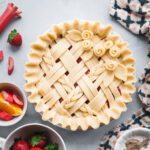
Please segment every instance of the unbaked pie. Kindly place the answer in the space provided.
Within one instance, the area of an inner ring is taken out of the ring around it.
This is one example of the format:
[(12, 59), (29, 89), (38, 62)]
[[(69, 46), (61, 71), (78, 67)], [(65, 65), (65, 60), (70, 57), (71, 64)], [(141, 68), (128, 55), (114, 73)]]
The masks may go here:
[(34, 103), (36, 111), (42, 113), (42, 120), (49, 120), (56, 125), (73, 130), (79, 129), (84, 130), (91, 128), (95, 129), (103, 125), (109, 124), (110, 120), (119, 118), (122, 111), (126, 111), (126, 104), (132, 101), (130, 94), (134, 92), (136, 88), (132, 85), (136, 82), (134, 75), (135, 70), (133, 66), (136, 61), (131, 57), (132, 53), (128, 48), (128, 43), (121, 40), (119, 36), (112, 33), (112, 25), (105, 26), (101, 26), (99, 22), (91, 23), (87, 22), (81, 23), (77, 20), (75, 20), (71, 23), (64, 22), (61, 26), (55, 24), (52, 29), (39, 37), (36, 43), (31, 45), (32, 52), (28, 56), (28, 62), (25, 66), (26, 72), (25, 77), (26, 83), (24, 87), (25, 91), (31, 95), (28, 97), (29, 103)]

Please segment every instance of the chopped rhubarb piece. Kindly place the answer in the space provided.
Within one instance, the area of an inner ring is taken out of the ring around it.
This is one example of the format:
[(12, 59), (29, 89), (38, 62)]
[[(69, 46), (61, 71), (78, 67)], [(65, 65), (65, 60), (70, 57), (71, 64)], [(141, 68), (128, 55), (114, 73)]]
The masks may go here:
[(97, 91), (100, 91), (101, 87), (99, 86), (98, 85)]
[(59, 100), (60, 104), (63, 100), (63, 98), (60, 98)]
[(8, 62), (9, 60), (8, 65), (9, 63), (8, 70), (8, 75), (11, 75), (14, 69), (14, 61), (12, 57), (9, 57), (9, 58)]
[(89, 68), (85, 73), (87, 76), (90, 72), (90, 71)]
[(13, 93), (13, 97), (14, 103), (21, 107), (23, 107), (24, 104), (23, 101), (18, 95), (14, 94)]
[(107, 99), (106, 103), (108, 107), (109, 109), (110, 107), (110, 105), (108, 100)]
[(6, 10), (4, 12), (0, 17), (0, 35), (1, 33), (9, 23), (15, 16), (19, 16), (17, 17), (21, 18), (21, 14), (20, 16), (21, 12), (22, 11), (18, 11), (18, 7), (14, 6), (14, 4), (12, 3), (8, 3)]
[(119, 87), (117, 87), (118, 91), (119, 91), (120, 95), (122, 95), (121, 91)]
[(77, 63), (79, 63), (83, 60), (82, 59), (80, 56), (77, 60)]
[(9, 102), (13, 103), (13, 97), (10, 93), (6, 91), (3, 91), (1, 92), (4, 99), (5, 100)]
[(52, 84), (51, 88), (55, 88), (54, 84), (53, 86)]
[(77, 81), (74, 85), (75, 89), (78, 85), (78, 84)]
[(0, 112), (0, 118), (8, 121), (13, 119), (13, 117), (5, 112), (1, 111), (3, 112)]
[(4, 60), (3, 59), (3, 52), (4, 51), (0, 50), (0, 61)]

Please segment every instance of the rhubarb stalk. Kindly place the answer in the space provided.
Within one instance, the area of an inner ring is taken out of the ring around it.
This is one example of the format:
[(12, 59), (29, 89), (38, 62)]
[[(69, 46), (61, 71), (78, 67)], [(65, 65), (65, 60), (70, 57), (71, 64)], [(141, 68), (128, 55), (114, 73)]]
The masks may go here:
[(21, 15), (19, 15), (23, 12), (19, 11), (18, 12), (18, 7), (14, 6), (14, 4), (12, 3), (8, 3), (6, 10), (4, 12), (0, 17), (0, 35), (1, 33), (13, 18), (16, 16), (20, 18), (21, 18)]

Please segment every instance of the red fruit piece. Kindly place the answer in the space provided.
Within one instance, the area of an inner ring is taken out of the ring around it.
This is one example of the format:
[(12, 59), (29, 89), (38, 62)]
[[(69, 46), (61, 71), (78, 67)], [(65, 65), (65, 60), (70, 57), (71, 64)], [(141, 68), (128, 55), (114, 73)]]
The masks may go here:
[(0, 50), (0, 61), (4, 60), (3, 59), (3, 52), (4, 51)]
[(43, 150), (40, 148), (32, 148), (29, 150)]
[(14, 69), (14, 61), (12, 57), (9, 57), (8, 62), (9, 66), (8, 67), (8, 75), (11, 75)]
[(6, 91), (3, 91), (1, 92), (4, 99), (5, 100), (9, 102), (13, 103), (13, 97), (10, 93)]
[(21, 107), (23, 107), (24, 104), (23, 101), (18, 95), (14, 94), (13, 95), (13, 99), (14, 103), (20, 106)]
[(23, 140), (20, 140), (16, 142), (13, 147), (13, 150), (29, 150), (29, 146), (27, 142)]
[(8, 121), (13, 119), (13, 117), (5, 112), (1, 111), (3, 112), (0, 112), (0, 118)]
[(22, 38), (20, 34), (18, 33), (16, 29), (15, 29), (13, 30), (12, 30), (8, 37), (8, 43), (9, 43), (13, 46), (17, 46), (17, 47), (22, 45)]
[(47, 136), (46, 138), (45, 133), (41, 133), (43, 134), (37, 134), (31, 137), (31, 140), (30, 138), (29, 143), (30, 147), (35, 148), (35, 147), (42, 148), (46, 145), (47, 141)]

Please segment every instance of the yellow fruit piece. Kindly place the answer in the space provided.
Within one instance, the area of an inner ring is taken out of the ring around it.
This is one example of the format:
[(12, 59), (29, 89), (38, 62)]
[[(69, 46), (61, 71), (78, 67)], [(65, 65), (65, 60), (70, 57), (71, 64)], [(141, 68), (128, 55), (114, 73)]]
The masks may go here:
[(21, 108), (18, 106), (14, 104), (8, 103), (10, 102), (5, 101), (1, 93), (0, 95), (0, 111), (3, 111), (11, 115), (12, 116), (18, 116), (22, 115), (23, 112)]

